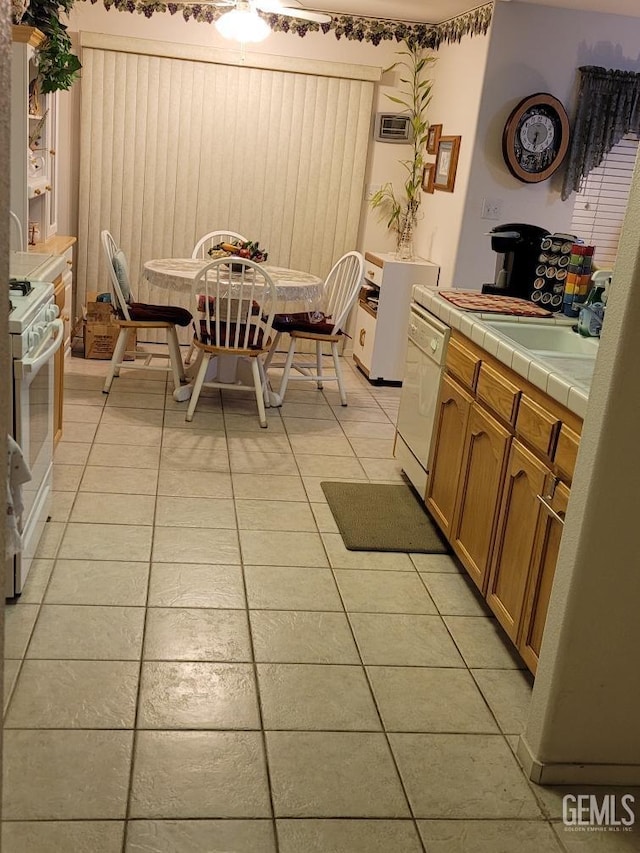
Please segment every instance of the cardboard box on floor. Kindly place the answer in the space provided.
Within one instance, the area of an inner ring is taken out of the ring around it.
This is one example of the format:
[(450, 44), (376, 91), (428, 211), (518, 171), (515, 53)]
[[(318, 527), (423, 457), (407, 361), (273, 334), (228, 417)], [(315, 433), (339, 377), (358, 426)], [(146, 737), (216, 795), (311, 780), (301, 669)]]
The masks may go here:
[[(84, 323), (84, 357), (88, 359), (111, 359), (118, 339), (120, 328), (116, 322), (111, 303), (96, 301), (98, 292), (88, 292)], [(126, 350), (134, 350), (136, 346), (136, 330), (132, 328)], [(133, 356), (126, 356), (124, 360), (133, 360)]]

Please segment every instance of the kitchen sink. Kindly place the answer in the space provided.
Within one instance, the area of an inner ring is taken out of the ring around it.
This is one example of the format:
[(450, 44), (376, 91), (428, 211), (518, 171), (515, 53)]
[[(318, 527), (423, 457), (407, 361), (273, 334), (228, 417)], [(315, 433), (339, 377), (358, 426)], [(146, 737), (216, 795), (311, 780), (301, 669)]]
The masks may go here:
[(595, 359), (598, 351), (599, 339), (582, 337), (568, 325), (485, 320), (484, 323), (492, 330), (540, 356), (565, 354), (574, 357), (586, 356)]

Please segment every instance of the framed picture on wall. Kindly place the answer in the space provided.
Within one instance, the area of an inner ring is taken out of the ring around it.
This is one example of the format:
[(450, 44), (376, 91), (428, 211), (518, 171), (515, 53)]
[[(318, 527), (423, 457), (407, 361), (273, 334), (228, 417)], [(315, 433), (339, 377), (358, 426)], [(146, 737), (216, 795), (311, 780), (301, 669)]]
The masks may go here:
[(426, 148), (427, 146), (427, 153), (433, 155), (437, 154), (439, 141), (442, 133), (442, 124), (431, 124), (428, 130)]
[(460, 136), (442, 136), (439, 142), (435, 170), (434, 188), (438, 190), (449, 192), (453, 192), (455, 181), (461, 138)]
[(422, 187), (423, 191), (430, 194), (434, 193), (435, 167), (435, 163), (426, 163), (424, 167), (422, 182)]

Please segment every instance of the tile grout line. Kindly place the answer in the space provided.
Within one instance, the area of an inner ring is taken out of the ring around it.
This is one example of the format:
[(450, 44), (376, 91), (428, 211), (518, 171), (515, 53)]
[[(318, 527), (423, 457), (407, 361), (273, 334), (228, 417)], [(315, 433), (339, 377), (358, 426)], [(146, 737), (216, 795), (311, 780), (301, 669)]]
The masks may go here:
[[(245, 612), (249, 645), (256, 696), (256, 702), (266, 777), (271, 815), (271, 824), (274, 842), (274, 853), (279, 853), (279, 840), (278, 836), (276, 814), (273, 795), (272, 778), (267, 746), (266, 733), (264, 727), (263, 711), (262, 702), (251, 622), (248, 593), (240, 533), (233, 479), (230, 475), (231, 491), (236, 525), (241, 573), (245, 604)], [(223, 420), (225, 436), (228, 449), (228, 437), (226, 421)]]
[(164, 435), (164, 427), (166, 408), (166, 381), (165, 383), (165, 401), (162, 411), (162, 419), (158, 462), (151, 541), (149, 553), (144, 615), (140, 648), (140, 657), (138, 669), (138, 679), (134, 712), (130, 762), (125, 808), (123, 833), (121, 853), (126, 853), (131, 815), (132, 795), (138, 743), (138, 722), (140, 711), (140, 702), (142, 695), (142, 681), (145, 645), (149, 607), (151, 579), (158, 499), (159, 477), (160, 466)]
[[(339, 587), (332, 567), (332, 574), (345, 610), (346, 621), (356, 649), (364, 676), (366, 680), (373, 703), (381, 725), (381, 732), (383, 735), (396, 772), (399, 783), (413, 823), (414, 829), (423, 853), (428, 853), (424, 844), (419, 830), (415, 813), (411, 802), (392, 747), (373, 686), (369, 677), (360, 647), (357, 641), (356, 635), (344, 599), (342, 592)], [(326, 558), (330, 559), (328, 553)]]

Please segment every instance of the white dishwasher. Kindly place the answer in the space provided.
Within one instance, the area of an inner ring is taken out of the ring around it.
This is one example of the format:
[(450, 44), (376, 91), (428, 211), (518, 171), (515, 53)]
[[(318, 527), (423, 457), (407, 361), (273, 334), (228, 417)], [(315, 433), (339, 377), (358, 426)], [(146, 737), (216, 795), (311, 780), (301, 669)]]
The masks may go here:
[(412, 301), (410, 309), (407, 356), (396, 430), (395, 456), (421, 497), (425, 497), (428, 475), (428, 461), (441, 377), (443, 371), (450, 329), (416, 303)]

